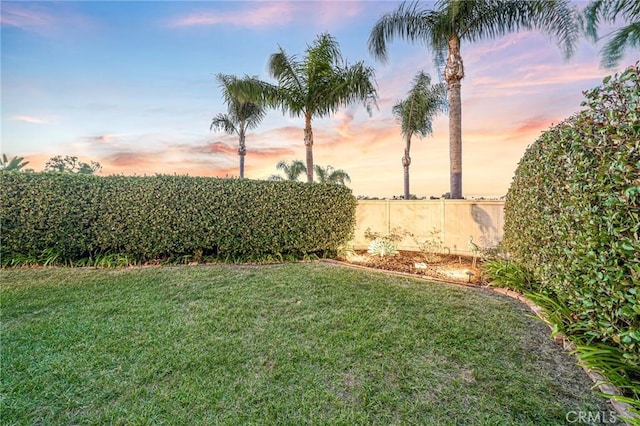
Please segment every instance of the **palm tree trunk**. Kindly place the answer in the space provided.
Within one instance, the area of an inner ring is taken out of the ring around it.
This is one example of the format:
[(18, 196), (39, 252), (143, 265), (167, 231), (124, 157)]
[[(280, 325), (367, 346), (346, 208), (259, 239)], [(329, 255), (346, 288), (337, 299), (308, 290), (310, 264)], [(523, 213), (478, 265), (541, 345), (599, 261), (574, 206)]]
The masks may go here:
[(305, 113), (304, 143), (306, 148), (306, 158), (307, 180), (308, 184), (313, 182), (313, 175), (314, 171), (313, 166), (313, 134), (311, 124), (311, 116), (309, 113)]
[(244, 177), (244, 169), (245, 159), (245, 155), (241, 154), (240, 155), (240, 179), (243, 179)]
[(462, 125), (461, 106), (461, 81), (464, 76), (464, 71), (463, 62), (460, 53), (460, 39), (456, 36), (452, 36), (449, 40), (449, 46), (447, 59), (444, 74), (448, 87), (449, 117), (450, 168), (450, 193), (451, 199), (462, 199), (462, 138), (461, 129)]
[[(405, 147), (404, 155), (402, 159), (402, 162), (404, 170), (404, 200), (410, 200), (409, 175), (409, 167), (411, 163), (411, 159), (409, 155), (409, 149)], [(409, 144), (409, 141), (406, 142)]]
[(238, 154), (240, 157), (240, 170), (239, 168), (240, 178), (243, 179), (244, 177), (244, 168), (246, 151), (245, 138), (245, 133), (243, 128), (240, 132), (239, 137), (239, 143)]

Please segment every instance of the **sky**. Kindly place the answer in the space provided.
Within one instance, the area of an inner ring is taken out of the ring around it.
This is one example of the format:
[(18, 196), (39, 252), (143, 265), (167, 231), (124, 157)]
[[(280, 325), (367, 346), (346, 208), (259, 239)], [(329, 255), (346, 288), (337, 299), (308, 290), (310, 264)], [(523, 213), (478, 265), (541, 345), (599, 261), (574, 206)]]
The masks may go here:
[[(403, 195), (403, 140), (398, 122), (391, 112), (393, 105), (405, 97), (415, 74), (424, 69), (436, 83), (440, 80), (428, 47), (396, 39), (388, 45), (389, 61), (381, 63), (368, 52), (367, 41), (371, 30), (381, 16), (398, 8), (398, 1), (339, 1), (126, 1), (1, 1), (1, 152), (10, 157), (23, 156), (34, 170), (41, 171), (48, 159), (57, 155), (77, 156), (82, 162), (98, 161), (102, 166), (101, 175), (186, 174), (196, 176), (238, 177), (237, 136), (209, 130), (212, 117), (227, 110), (215, 74), (252, 75), (275, 84), (267, 69), (268, 57), (280, 49), (300, 57), (319, 34), (327, 32), (337, 39), (343, 56), (350, 64), (361, 61), (374, 68), (379, 100), (370, 117), (362, 104), (354, 104), (329, 117), (313, 119), (315, 164), (342, 169), (350, 175), (354, 196), (387, 197)], [(466, 75), (462, 82), (463, 190), (464, 197), (499, 197), (506, 194), (517, 166), (527, 147), (545, 130), (581, 109), (582, 92), (602, 84), (602, 79), (637, 61), (638, 53), (629, 51), (616, 70), (600, 67), (600, 45), (582, 39), (573, 57), (566, 61), (553, 39), (535, 32), (519, 32), (493, 40), (461, 45)], [(303, 119), (271, 109), (257, 129), (248, 132), (245, 178), (264, 179), (278, 172), (275, 166), (280, 161), (304, 160)], [(444, 114), (433, 121), (433, 135), (411, 140), (411, 192), (419, 197), (439, 196), (449, 191), (448, 119)]]

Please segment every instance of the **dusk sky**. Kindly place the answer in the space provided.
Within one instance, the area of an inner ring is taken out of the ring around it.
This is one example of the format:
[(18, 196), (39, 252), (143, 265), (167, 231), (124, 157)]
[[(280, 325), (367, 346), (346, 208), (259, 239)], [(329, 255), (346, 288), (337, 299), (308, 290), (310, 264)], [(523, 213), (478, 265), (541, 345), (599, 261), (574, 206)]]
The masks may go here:
[[(73, 155), (85, 162), (97, 161), (104, 167), (100, 175), (173, 173), (200, 176), (238, 176), (237, 137), (209, 131), (212, 116), (227, 111), (214, 74), (255, 75), (274, 84), (266, 69), (268, 57), (281, 46), (288, 54), (302, 55), (319, 33), (328, 32), (338, 40), (345, 59), (351, 63), (362, 61), (375, 68), (379, 100), (370, 117), (361, 103), (353, 105), (330, 117), (314, 120), (314, 163), (345, 170), (350, 176), (354, 195), (389, 197), (403, 194), (403, 140), (390, 108), (406, 95), (414, 75), (421, 69), (438, 79), (431, 52), (424, 46), (397, 39), (389, 45), (389, 62), (379, 63), (368, 53), (367, 42), (372, 27), (383, 14), (395, 10), (399, 2), (386, 1), (191, 2), (149, 1), (127, 2), (71, 1), (57, 2), (1, 1), (1, 153), (25, 157), (36, 171), (42, 170), (46, 161), (56, 155)], [(629, 52), (616, 70), (600, 68), (599, 46), (582, 39), (574, 56), (566, 61), (554, 41), (539, 33), (523, 32), (484, 42), (461, 45), (466, 74), (462, 84), (463, 126), (463, 196), (505, 196), (520, 157), (541, 132), (581, 109), (582, 91), (598, 86), (604, 77), (635, 63), (639, 56)], [(276, 173), (277, 161), (304, 160), (303, 120), (271, 109), (259, 128), (248, 133), (245, 177), (263, 180)], [(433, 121), (434, 136), (412, 140), (411, 192), (420, 196), (439, 196), (449, 190), (448, 123), (445, 115)]]

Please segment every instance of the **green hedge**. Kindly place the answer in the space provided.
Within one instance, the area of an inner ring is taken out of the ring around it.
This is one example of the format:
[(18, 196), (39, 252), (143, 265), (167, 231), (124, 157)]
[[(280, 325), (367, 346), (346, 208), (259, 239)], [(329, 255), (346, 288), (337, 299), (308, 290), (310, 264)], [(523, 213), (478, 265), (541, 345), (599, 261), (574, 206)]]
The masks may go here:
[(113, 176), (101, 177), (72, 174), (2, 172), (1, 236), (3, 264), (12, 256), (38, 257), (45, 251), (53, 252), (62, 259), (75, 260), (104, 253), (118, 253), (142, 261), (202, 253), (222, 258), (245, 259), (273, 255), (300, 255), (332, 252), (351, 238), (355, 224), (355, 199), (348, 188), (338, 185), (172, 176), (138, 177)]
[(602, 342), (620, 349), (629, 363), (640, 365), (640, 306), (637, 301), (640, 291), (640, 73), (637, 65), (612, 78), (606, 78), (602, 86), (585, 93), (584, 110), (546, 132), (528, 149), (520, 162), (505, 201), (505, 230), (504, 243), (515, 261), (533, 270), (540, 287), (536, 290), (554, 297), (570, 309), (573, 322), (569, 330), (581, 334), (588, 342)]

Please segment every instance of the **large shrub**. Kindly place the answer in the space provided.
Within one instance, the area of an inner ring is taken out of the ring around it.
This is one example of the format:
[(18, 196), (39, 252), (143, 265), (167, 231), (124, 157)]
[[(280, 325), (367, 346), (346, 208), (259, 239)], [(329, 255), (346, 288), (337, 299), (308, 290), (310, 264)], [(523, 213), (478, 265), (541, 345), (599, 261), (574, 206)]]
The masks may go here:
[(220, 258), (248, 258), (272, 255), (324, 253), (334, 251), (351, 237), (355, 223), (355, 199), (348, 188), (337, 185), (208, 178), (181, 176), (132, 177), (118, 176), (101, 177), (52, 173), (13, 173), (2, 173), (1, 242), (4, 262), (13, 255), (36, 257), (48, 249), (63, 259), (74, 260), (103, 253), (120, 253), (140, 261), (201, 253), (210, 254)]
[(640, 364), (640, 307), (638, 303), (640, 284), (640, 74), (637, 64), (618, 75), (604, 79), (603, 85), (585, 93), (584, 110), (546, 132), (528, 149), (520, 162), (505, 201), (505, 244), (516, 262), (533, 270), (540, 286), (537, 290), (551, 296), (569, 308), (573, 322), (568, 330), (581, 334), (590, 343), (602, 342), (618, 348), (628, 362), (636, 366)]

